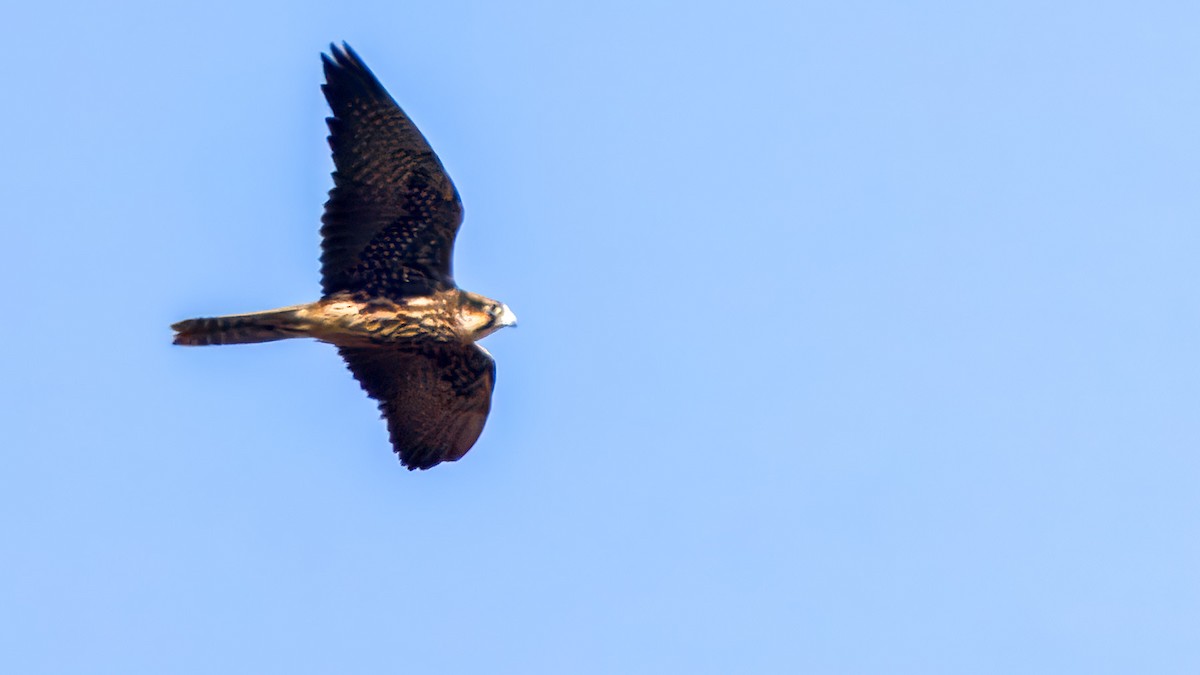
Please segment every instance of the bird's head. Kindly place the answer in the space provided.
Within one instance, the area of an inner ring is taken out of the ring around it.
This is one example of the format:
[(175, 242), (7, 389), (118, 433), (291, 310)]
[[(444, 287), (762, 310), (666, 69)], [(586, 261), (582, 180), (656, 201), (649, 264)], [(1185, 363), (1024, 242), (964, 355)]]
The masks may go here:
[(479, 340), (504, 327), (517, 325), (517, 319), (515, 315), (505, 304), (474, 293), (463, 292), (459, 312), (459, 320), (462, 333), (474, 340)]

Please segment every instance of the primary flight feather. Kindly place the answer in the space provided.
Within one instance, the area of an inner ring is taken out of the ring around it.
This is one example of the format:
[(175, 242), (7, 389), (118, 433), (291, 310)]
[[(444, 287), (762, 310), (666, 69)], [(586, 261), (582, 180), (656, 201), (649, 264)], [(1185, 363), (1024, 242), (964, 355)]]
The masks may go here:
[(379, 402), (395, 452), (408, 469), (424, 469), (462, 457), (478, 439), (488, 415), (495, 378), (495, 361), (476, 341), (517, 320), (505, 304), (458, 288), (453, 279), (451, 264), (454, 241), (462, 219), (462, 205), (454, 185), (424, 137), (348, 44), (322, 55), (326, 80), (322, 88), (333, 115), (327, 119), (335, 170), (322, 221), (322, 298), (316, 302), (262, 312), (185, 320), (173, 325), (175, 344), (191, 346), (264, 342), (309, 336), (335, 345), (366, 393)]

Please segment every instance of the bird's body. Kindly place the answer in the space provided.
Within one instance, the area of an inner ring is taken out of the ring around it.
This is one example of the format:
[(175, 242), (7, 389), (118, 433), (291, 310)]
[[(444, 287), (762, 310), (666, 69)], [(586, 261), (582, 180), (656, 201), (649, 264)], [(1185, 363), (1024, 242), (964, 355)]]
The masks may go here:
[[(174, 324), (176, 344), (190, 346), (255, 343), (302, 337), (309, 337), (342, 347), (377, 347), (402, 346), (415, 341), (469, 345), (502, 327), (489, 310), (493, 305), (487, 298), (456, 289), (425, 296), (414, 296), (397, 300), (360, 294), (338, 293), (316, 302), (253, 313), (186, 320)], [(502, 315), (507, 308), (501, 305), (499, 310)]]
[(174, 325), (176, 344), (193, 346), (266, 342), (308, 336), (337, 346), (347, 365), (369, 395), (379, 401), (397, 454), (410, 470), (460, 458), (477, 440), (488, 414), (495, 373), (494, 361), (476, 342), (504, 326), (515, 325), (515, 317), (505, 304), (457, 288), (451, 273), (451, 254), (463, 210), (456, 190), (425, 139), (352, 50), (332, 47), (332, 58), (323, 55), (327, 82), (323, 89), (335, 116), (328, 119), (336, 172), (323, 220), (322, 298), (316, 302), (254, 313), (185, 320)]

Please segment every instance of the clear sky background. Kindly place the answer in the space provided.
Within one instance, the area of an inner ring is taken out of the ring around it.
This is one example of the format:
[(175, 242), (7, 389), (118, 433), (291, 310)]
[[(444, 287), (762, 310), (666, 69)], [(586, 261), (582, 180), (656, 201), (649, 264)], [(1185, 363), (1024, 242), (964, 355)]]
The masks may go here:
[[(1194, 2), (283, 3), (25, 2), (6, 9), (0, 174), (5, 226), (0, 553), (0, 671), (7, 673), (1200, 673), (1200, 10)], [(170, 346), (169, 323), (189, 316), (263, 309), (317, 298), (319, 215), (330, 183), (319, 51), (343, 38), (356, 48), (428, 137), (461, 190), (467, 213), (455, 259), (460, 284), (511, 304), (522, 324), (486, 340), (499, 365), (492, 420), (465, 461), (411, 474), (395, 460), (377, 412), (329, 346), (304, 342), (193, 350)]]

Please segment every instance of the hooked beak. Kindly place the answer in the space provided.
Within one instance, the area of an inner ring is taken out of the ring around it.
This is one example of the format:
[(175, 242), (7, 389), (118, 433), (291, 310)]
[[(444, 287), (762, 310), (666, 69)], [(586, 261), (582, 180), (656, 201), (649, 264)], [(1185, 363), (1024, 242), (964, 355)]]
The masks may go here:
[(502, 327), (517, 327), (517, 317), (506, 304), (501, 303), (502, 311), (497, 320), (497, 324)]

